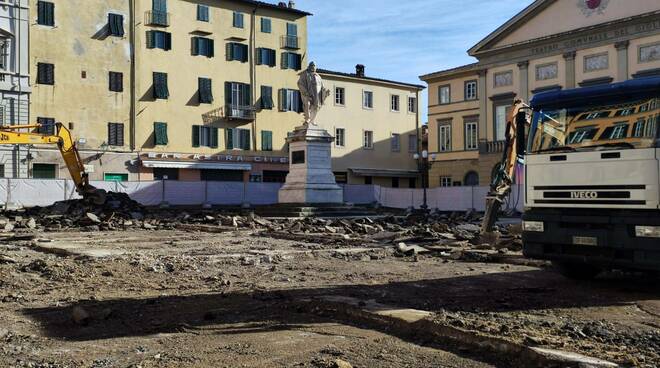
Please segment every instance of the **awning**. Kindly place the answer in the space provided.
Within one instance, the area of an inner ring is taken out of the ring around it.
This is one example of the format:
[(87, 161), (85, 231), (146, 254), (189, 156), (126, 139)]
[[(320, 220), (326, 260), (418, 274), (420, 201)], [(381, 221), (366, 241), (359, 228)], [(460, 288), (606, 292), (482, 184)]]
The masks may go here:
[(396, 177), (415, 178), (419, 176), (419, 172), (417, 171), (402, 170), (382, 169), (358, 168), (348, 168), (355, 176), (367, 177), (365, 176), (376, 177)]
[(142, 160), (142, 166), (152, 168), (167, 168), (190, 169), (200, 169), (223, 170), (251, 171), (253, 165), (244, 163), (242, 164), (221, 163), (213, 162), (197, 162), (175, 161), (147, 160)]

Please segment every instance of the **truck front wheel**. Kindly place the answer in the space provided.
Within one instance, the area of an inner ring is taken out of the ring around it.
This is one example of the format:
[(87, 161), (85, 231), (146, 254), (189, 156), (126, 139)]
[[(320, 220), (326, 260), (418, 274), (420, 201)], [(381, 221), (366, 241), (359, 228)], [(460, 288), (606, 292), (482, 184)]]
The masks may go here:
[(576, 280), (592, 280), (604, 270), (588, 264), (582, 263), (569, 262), (557, 261), (553, 261), (553, 264), (558, 271), (565, 277)]

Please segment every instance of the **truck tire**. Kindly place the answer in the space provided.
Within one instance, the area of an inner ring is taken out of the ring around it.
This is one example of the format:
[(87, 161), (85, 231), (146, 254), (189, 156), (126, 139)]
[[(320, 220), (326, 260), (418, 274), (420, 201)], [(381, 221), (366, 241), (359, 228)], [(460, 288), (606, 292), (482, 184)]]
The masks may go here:
[(597, 267), (587, 264), (583, 263), (565, 262), (557, 261), (553, 261), (553, 265), (564, 277), (575, 280), (591, 280), (600, 274), (603, 270)]

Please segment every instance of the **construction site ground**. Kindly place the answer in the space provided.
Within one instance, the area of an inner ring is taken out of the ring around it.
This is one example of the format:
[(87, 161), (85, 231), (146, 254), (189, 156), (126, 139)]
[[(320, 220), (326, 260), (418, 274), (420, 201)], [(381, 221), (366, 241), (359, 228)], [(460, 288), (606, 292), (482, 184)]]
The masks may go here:
[(493, 258), (450, 257), (447, 252), (402, 252), (396, 245), (352, 242), (329, 244), (309, 234), (302, 240), (277, 238), (253, 229), (217, 229), (193, 226), (179, 230), (69, 231), (56, 232), (35, 230), (6, 237), (0, 243), (0, 367), (463, 367), (531, 367), (545, 349), (556, 357), (568, 352), (599, 359), (593, 366), (608, 366), (608, 361), (625, 367), (660, 367), (660, 290), (657, 280), (647, 275), (607, 274), (590, 283), (567, 280), (542, 262), (529, 262), (516, 252)]

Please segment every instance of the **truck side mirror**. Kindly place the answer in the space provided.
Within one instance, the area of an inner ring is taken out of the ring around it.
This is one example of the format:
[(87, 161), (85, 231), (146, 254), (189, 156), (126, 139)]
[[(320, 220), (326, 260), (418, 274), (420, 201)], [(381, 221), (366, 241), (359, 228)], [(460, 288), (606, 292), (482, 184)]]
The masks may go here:
[(516, 116), (516, 146), (518, 156), (523, 156), (526, 154), (527, 142), (526, 138), (526, 133), (527, 115), (525, 111), (519, 111)]

